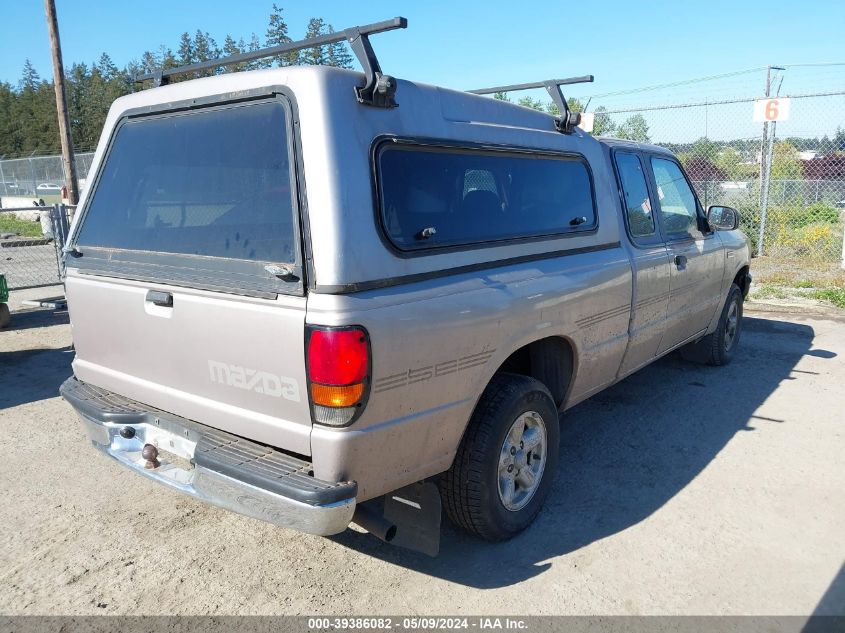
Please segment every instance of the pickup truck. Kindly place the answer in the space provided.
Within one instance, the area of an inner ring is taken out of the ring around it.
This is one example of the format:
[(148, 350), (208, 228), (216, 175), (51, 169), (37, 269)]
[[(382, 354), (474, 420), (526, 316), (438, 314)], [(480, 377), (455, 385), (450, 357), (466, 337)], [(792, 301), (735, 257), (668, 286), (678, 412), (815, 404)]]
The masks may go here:
[[(574, 113), (554, 116), (500, 100), (388, 77), (327, 67), (290, 67), (228, 74), (156, 87), (120, 98), (111, 107), (67, 246), (65, 284), (75, 348), (74, 373), (60, 392), (77, 411), (93, 445), (130, 469), (211, 504), (305, 532), (330, 536), (355, 522), (382, 539), (436, 553), (442, 508), (454, 524), (486, 540), (508, 539), (526, 528), (540, 511), (558, 468), (560, 414), (673, 350), (712, 365), (725, 365), (738, 351), (744, 297), (750, 288), (749, 250), (734, 208), (703, 209), (680, 163), (670, 151), (650, 145), (592, 137), (577, 127)], [(367, 102), (361, 91), (375, 82), (382, 95)], [(127, 489), (127, 503), (142, 492)]]

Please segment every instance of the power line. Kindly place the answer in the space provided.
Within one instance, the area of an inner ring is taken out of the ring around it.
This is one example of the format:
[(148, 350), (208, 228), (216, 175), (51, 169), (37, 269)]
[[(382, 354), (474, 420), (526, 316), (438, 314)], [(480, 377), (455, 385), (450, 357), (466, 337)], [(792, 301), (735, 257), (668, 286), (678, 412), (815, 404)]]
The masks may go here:
[(685, 80), (643, 87), (600, 94), (591, 95), (590, 98), (602, 98), (606, 97), (640, 93), (650, 91), (687, 85), (726, 78), (738, 76), (764, 71), (768, 67), (757, 67), (749, 69)]

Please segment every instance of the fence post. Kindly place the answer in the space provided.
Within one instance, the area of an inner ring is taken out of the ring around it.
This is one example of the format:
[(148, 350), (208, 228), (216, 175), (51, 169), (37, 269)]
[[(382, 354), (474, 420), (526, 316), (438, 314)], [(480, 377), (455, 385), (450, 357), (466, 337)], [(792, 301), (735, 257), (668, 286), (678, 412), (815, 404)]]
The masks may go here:
[(58, 276), (61, 281), (64, 273), (64, 256), (63, 249), (66, 242), (69, 227), (68, 216), (68, 211), (64, 204), (58, 203), (53, 205), (50, 213)]
[(843, 224), (843, 243), (842, 248), (841, 263), (841, 267), (844, 271), (845, 269), (845, 224)]
[(768, 139), (768, 147), (763, 149), (765, 156), (765, 163), (763, 177), (761, 184), (761, 216), (758, 241), (758, 256), (764, 255), (764, 243), (765, 229), (767, 214), (771, 172), (771, 167), (773, 150), (774, 132)]

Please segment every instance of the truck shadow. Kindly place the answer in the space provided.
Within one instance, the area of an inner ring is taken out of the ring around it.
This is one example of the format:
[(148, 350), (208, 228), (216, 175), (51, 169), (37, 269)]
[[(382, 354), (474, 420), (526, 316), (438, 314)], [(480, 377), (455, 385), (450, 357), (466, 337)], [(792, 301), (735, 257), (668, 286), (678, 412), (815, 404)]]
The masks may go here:
[(693, 365), (672, 354), (565, 413), (561, 419), (561, 461), (554, 486), (539, 517), (526, 532), (505, 543), (490, 544), (456, 531), (444, 518), (440, 556), (433, 558), (388, 546), (370, 536), (349, 530), (333, 538), (340, 544), (397, 565), (475, 588), (493, 588), (511, 585), (541, 574), (554, 563), (546, 562), (617, 533), (644, 520), (684, 489), (738, 432), (764, 432), (767, 425), (789, 423), (794, 421), (754, 416), (756, 411), (784, 380), (801, 380), (803, 372), (794, 368), (805, 354), (831, 359), (837, 354), (824, 350), (811, 350), (815, 331), (808, 325), (746, 317), (739, 352), (732, 364), (719, 368)]
[[(59, 347), (47, 347), (53, 339), (45, 337), (40, 340), (42, 347), (10, 351), (0, 351), (0, 410), (19, 405), (57, 397), (59, 386), (72, 373), (71, 364), (74, 354), (71, 346)], [(69, 324), (67, 310), (56, 311), (39, 309), (17, 311), (13, 313), (10, 325), (1, 332), (0, 336), (8, 336), (15, 331)]]
[(61, 309), (57, 310), (40, 308), (33, 308), (29, 309), (15, 311), (12, 315), (10, 323), (4, 331), (17, 331), (59, 325), (65, 325), (69, 324), (69, 317), (66, 309)]

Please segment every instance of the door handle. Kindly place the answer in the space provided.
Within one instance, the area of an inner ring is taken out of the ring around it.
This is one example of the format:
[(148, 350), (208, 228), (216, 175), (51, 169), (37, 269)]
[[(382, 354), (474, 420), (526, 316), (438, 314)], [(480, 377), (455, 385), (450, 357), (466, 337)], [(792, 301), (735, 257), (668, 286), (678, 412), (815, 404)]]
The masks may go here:
[(685, 269), (687, 262), (687, 257), (683, 255), (676, 255), (674, 259), (674, 263), (679, 270)]
[(146, 295), (146, 301), (158, 306), (167, 307), (173, 307), (173, 295), (169, 292), (157, 291), (149, 290)]

